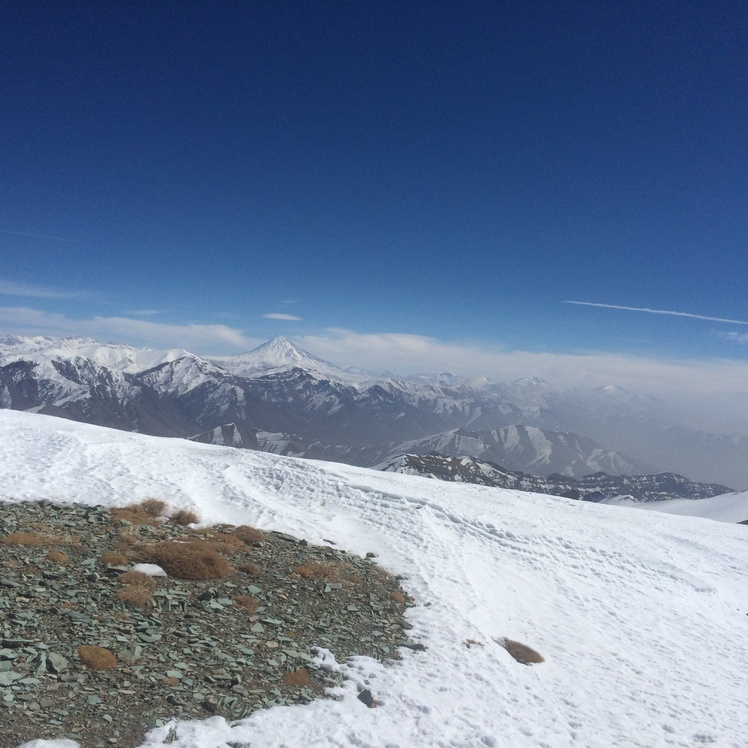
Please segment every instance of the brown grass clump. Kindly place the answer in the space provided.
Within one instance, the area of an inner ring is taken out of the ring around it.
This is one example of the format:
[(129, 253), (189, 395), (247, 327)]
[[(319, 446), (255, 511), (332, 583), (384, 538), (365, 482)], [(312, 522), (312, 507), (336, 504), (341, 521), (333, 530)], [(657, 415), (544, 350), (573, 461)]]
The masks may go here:
[(144, 607), (153, 601), (152, 590), (145, 586), (131, 584), (123, 587), (117, 593), (117, 597), (121, 602), (134, 607)]
[(128, 507), (114, 508), (110, 511), (116, 522), (128, 522), (134, 525), (145, 525), (158, 526), (160, 523), (147, 511), (143, 508), (142, 504), (136, 504)]
[(84, 665), (90, 669), (95, 670), (102, 670), (113, 669), (117, 667), (118, 661), (115, 655), (108, 649), (95, 645), (84, 645), (79, 647), (78, 652), (80, 658)]
[(47, 554), (47, 559), (53, 562), (60, 564), (66, 564), (70, 563), (69, 557), (64, 553), (55, 549), (51, 549)]
[(247, 562), (239, 566), (239, 570), (249, 575), (254, 577), (259, 576), (261, 572), (261, 568), (257, 565), (251, 562)]
[(7, 544), (27, 545), (37, 547), (44, 547), (52, 545), (72, 545), (80, 541), (81, 536), (62, 536), (43, 533), (21, 532), (14, 532), (2, 538), (0, 542)]
[(167, 507), (167, 503), (159, 499), (152, 498), (148, 498), (136, 505), (135, 506), (150, 516), (156, 518), (163, 516)]
[(406, 600), (405, 596), (401, 592), (397, 591), (392, 591), (390, 594), (390, 598), (396, 603), (401, 605), (405, 604)]
[(249, 615), (253, 615), (257, 610), (259, 606), (259, 603), (257, 599), (250, 595), (240, 595), (232, 598), (239, 606), (246, 610)]
[(147, 588), (152, 591), (157, 587), (156, 582), (154, 578), (149, 575), (139, 571), (131, 570), (120, 575), (118, 581), (124, 584), (141, 586)]
[(163, 568), (169, 576), (181, 579), (190, 579), (194, 580), (222, 578), (228, 576), (233, 570), (228, 561), (209, 544), (200, 541), (182, 542), (171, 541), (155, 545), (140, 547), (139, 553), (145, 561), (157, 564)]
[(308, 670), (301, 668), (297, 669), (299, 670), (287, 672), (283, 675), (282, 680), (283, 684), (287, 686), (298, 686), (303, 687), (308, 686), (309, 682)]
[(264, 533), (257, 529), (247, 525), (243, 525), (236, 528), (234, 531), (235, 536), (248, 545), (254, 543), (264, 541)]
[(338, 575), (337, 571), (332, 565), (321, 562), (313, 561), (293, 567), (293, 572), (298, 575), (304, 578), (323, 578), (329, 581), (334, 581), (338, 579)]
[(115, 551), (108, 551), (100, 556), (100, 562), (113, 566), (120, 566), (129, 562), (129, 557), (121, 552)]
[(212, 547), (219, 553), (232, 555), (246, 550), (246, 544), (233, 534), (219, 533), (217, 534), (210, 534), (204, 535), (205, 542)]
[(184, 526), (197, 523), (199, 522), (199, 517), (195, 512), (188, 510), (179, 510), (170, 516), (170, 521), (176, 524)]
[(535, 663), (540, 663), (544, 662), (544, 658), (537, 651), (522, 643), (508, 639), (496, 640), (500, 645), (504, 647), (513, 658), (520, 663), (529, 665)]

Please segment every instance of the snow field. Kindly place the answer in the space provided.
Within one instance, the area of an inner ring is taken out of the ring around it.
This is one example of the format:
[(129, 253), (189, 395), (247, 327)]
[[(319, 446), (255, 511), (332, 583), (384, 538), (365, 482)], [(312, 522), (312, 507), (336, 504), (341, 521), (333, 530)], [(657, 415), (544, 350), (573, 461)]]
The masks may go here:
[[(384, 664), (362, 657), (340, 666), (348, 677), (336, 700), (267, 710), (231, 726), (220, 718), (177, 725), (152, 731), (142, 748), (226, 748), (229, 742), (270, 747), (312, 745), (375, 748), (506, 746), (560, 748), (566, 746), (714, 746), (735, 748), (745, 745), (745, 702), (748, 695), (748, 584), (748, 534), (745, 527), (491, 488), (464, 485), (107, 430), (38, 415), (0, 411), (0, 498), (7, 501), (45, 499), (117, 505), (155, 496), (180, 507), (196, 509), (207, 522), (249, 523), (266, 530), (279, 530), (361, 554), (376, 552), (380, 565), (407, 578), (402, 583), (418, 604), (409, 612), (413, 639), (426, 645), (423, 652), (402, 651), (402, 661)], [(514, 661), (493, 638), (514, 638), (540, 651), (546, 661), (527, 667)], [(380, 705), (369, 710), (355, 696), (362, 687), (370, 688)]]

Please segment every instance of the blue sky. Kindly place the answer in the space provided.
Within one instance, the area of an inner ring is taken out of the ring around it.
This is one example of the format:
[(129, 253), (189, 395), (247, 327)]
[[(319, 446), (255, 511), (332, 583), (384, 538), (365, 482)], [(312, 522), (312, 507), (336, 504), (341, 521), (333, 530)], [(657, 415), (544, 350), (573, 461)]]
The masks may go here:
[[(277, 333), (310, 344), (344, 364), (371, 364), (371, 349), (385, 366), (455, 368), (469, 360), (460, 351), (553, 356), (583, 355), (662, 363), (716, 361), (744, 374), (748, 347), (748, 77), (748, 5), (744, 2), (436, 2), (19, 3), (5, 6), (0, 39), (0, 136), (0, 328), (7, 332), (73, 333), (154, 346), (184, 346), (203, 353), (236, 353)], [(398, 341), (394, 349), (371, 347), (373, 341)], [(680, 312), (691, 317), (605, 306)], [(431, 344), (434, 360), (418, 353)]]

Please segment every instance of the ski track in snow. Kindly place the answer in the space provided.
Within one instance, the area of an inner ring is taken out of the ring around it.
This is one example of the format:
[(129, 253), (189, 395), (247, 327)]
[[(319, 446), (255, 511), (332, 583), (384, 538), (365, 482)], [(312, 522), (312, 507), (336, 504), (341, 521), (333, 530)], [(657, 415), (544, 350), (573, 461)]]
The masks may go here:
[[(267, 530), (279, 530), (361, 554), (373, 550), (384, 567), (407, 578), (402, 582), (418, 603), (409, 613), (412, 638), (426, 645), (426, 652), (403, 651), (401, 661), (384, 665), (363, 656), (341, 666), (348, 677), (336, 700), (265, 710), (231, 726), (220, 718), (178, 724), (175, 742), (164, 727), (151, 732), (143, 748), (221, 748), (244, 741), (254, 748), (309, 745), (373, 748), (515, 746), (604, 748), (608, 746), (744, 747), (748, 688), (747, 528), (727, 524), (588, 504), (506, 490), (437, 482), (413, 477), (100, 429), (53, 418), (0, 411), (0, 499), (9, 500), (47, 499), (121, 505), (153, 496), (199, 511), (204, 520), (252, 524)], [(538, 650), (547, 661), (531, 667), (518, 664), (493, 639), (516, 638)], [(369, 710), (355, 697), (363, 686), (371, 689), (380, 705)]]

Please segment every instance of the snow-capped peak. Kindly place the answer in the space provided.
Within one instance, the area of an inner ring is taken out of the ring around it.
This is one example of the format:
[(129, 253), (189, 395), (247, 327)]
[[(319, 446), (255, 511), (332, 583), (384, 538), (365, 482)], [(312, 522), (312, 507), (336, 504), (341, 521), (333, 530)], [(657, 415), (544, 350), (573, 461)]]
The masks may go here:
[(549, 386), (547, 381), (541, 378), (537, 377), (526, 377), (515, 380), (513, 384), (520, 386), (529, 387), (547, 387)]
[(617, 385), (612, 384), (608, 384), (597, 388), (596, 392), (604, 393), (610, 395), (617, 395), (628, 394), (626, 390), (621, 387)]
[(246, 353), (232, 356), (214, 357), (212, 361), (237, 376), (250, 378), (295, 368), (300, 368), (321, 378), (344, 382), (359, 381), (362, 377), (354, 372), (344, 370), (303, 350), (282, 336), (278, 336)]

